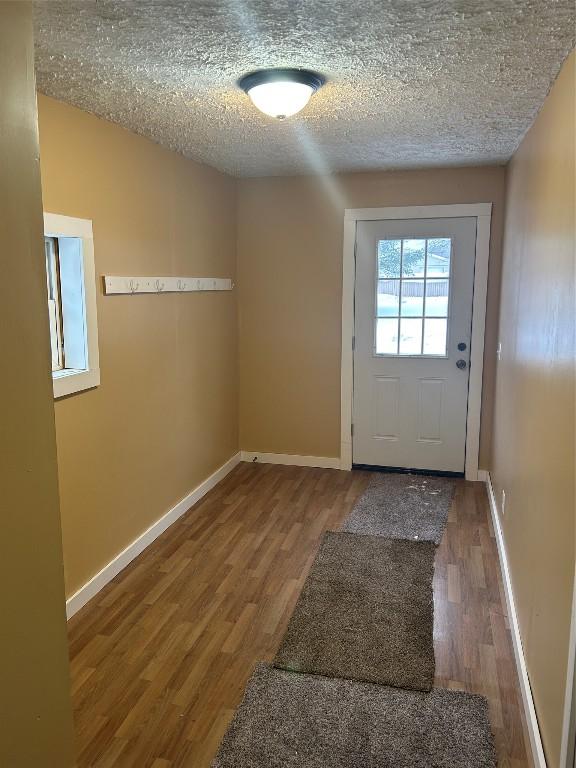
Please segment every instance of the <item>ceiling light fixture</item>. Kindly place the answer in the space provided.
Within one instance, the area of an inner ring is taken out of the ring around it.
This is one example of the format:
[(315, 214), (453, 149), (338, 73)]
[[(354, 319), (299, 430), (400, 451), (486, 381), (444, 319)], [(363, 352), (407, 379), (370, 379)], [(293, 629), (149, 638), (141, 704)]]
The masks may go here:
[(305, 107), (312, 95), (325, 83), (325, 79), (322, 75), (308, 70), (296, 69), (268, 69), (252, 72), (244, 76), (238, 81), (238, 85), (245, 91), (258, 109), (269, 116), (282, 120), (299, 112)]

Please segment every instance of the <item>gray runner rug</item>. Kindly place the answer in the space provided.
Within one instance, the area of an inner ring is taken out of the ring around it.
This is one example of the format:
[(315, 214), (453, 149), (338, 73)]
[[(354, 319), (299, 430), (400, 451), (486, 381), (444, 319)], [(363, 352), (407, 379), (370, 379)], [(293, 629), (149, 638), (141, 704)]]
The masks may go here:
[(324, 537), (319, 551), (302, 591), (274, 662), (275, 666), (294, 671), (365, 681), (411, 689), (428, 690), (432, 687), (435, 669), (433, 638), (433, 593), (432, 588), (435, 548), (433, 542), (404, 540), (344, 533), (327, 532)]
[(341, 530), (354, 533), (417, 540), (429, 540), (438, 545), (444, 532), (456, 482), (451, 478), (394, 473), (374, 473), (369, 486), (343, 524)]
[(487, 702), (482, 696), (440, 689), (427, 693), (416, 692), (345, 680), (290, 673), (259, 664), (249, 682), (242, 702), (223, 740), (212, 768), (370, 768), (496, 768), (496, 756), (488, 717)]

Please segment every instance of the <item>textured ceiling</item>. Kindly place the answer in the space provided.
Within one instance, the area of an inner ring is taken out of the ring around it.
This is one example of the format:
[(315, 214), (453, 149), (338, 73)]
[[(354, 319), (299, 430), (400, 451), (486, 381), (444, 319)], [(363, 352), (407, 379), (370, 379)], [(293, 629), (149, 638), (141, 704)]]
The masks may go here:
[[(49, 1), (35, 4), (37, 82), (40, 91), (106, 118), (173, 149), (232, 174), (244, 176), (498, 163), (508, 160), (542, 104), (563, 60), (574, 45), (575, 13), (573, 0), (260, 0), (85, 0)], [(251, 70), (271, 66), (305, 67), (321, 71), (329, 80), (300, 115), (280, 123), (259, 113), (235, 84), (239, 76)]]

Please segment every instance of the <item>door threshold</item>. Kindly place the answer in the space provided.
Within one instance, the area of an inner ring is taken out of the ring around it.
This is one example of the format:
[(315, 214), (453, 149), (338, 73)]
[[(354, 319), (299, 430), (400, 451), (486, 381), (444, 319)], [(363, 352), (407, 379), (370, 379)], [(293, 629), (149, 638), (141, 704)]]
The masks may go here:
[(456, 472), (439, 470), (412, 468), (383, 466), (366, 464), (352, 463), (352, 469), (357, 470), (386, 473), (414, 474), (428, 476), (438, 476), (445, 477), (464, 478), (464, 472)]

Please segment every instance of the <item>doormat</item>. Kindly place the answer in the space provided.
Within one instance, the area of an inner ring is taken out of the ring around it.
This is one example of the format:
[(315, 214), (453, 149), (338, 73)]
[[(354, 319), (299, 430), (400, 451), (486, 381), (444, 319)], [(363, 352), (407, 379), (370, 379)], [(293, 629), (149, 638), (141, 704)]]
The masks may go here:
[(365, 683), (286, 672), (259, 663), (250, 679), (242, 702), (222, 742), (211, 768), (367, 768), (496, 768), (496, 757), (488, 716), (487, 702), (482, 696), (436, 688), (429, 693), (408, 691)]
[(375, 473), (372, 478), (369, 486), (343, 524), (341, 530), (348, 532), (369, 535), (377, 535), (391, 538), (433, 541), (436, 545), (440, 543), (446, 524), (456, 482), (450, 478), (409, 474)]
[(328, 532), (324, 537), (317, 557), (307, 578), (273, 665), (289, 670), (364, 681), (412, 689), (431, 690), (435, 669), (433, 639), (433, 580), (435, 548), (433, 542), (404, 540), (344, 533)]

